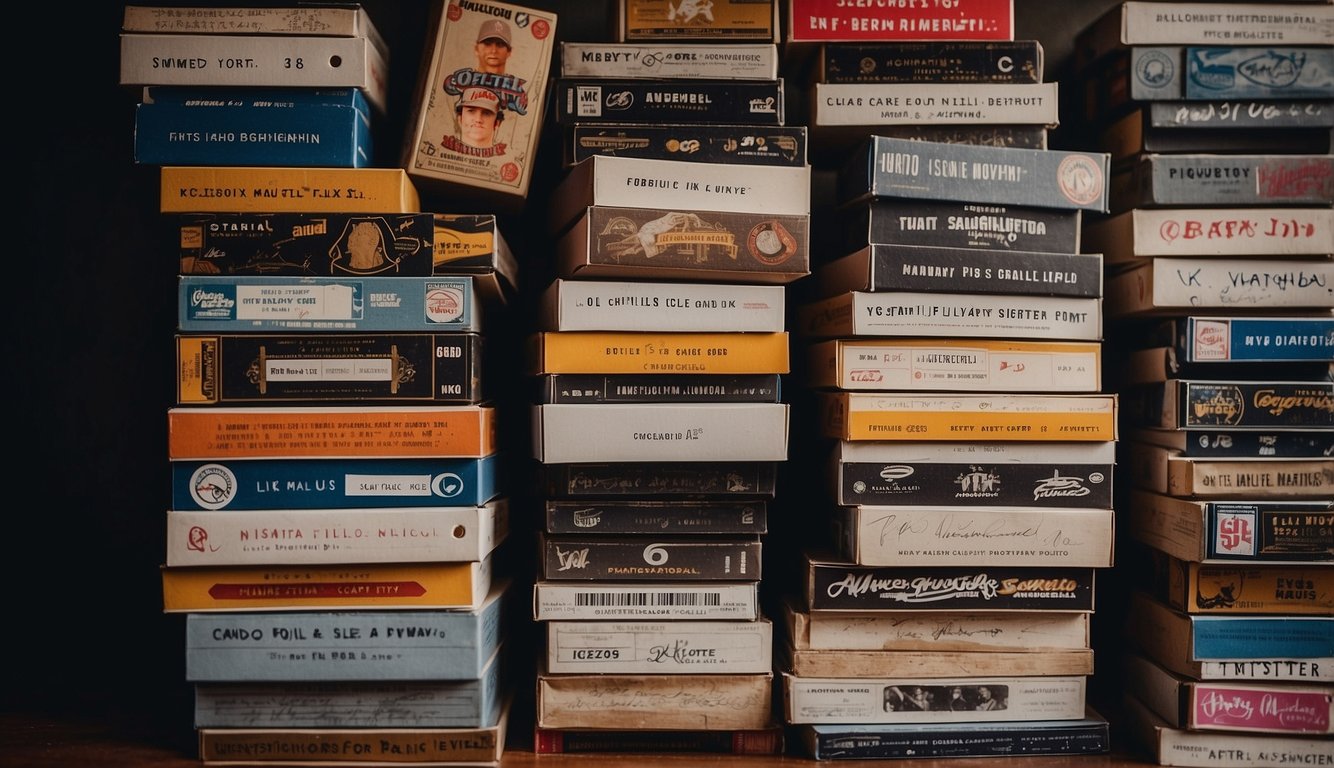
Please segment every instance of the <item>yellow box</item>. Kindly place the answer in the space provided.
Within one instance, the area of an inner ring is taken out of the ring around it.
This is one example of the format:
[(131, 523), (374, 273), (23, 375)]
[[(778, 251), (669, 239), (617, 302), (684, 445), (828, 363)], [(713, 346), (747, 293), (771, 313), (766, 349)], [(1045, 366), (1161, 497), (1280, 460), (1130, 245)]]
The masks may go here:
[(670, 41), (711, 42), (780, 42), (778, 0), (716, 0), (706, 3), (686, 3), (670, 0), (618, 0), (617, 39), (622, 42)]
[(716, 374), (788, 373), (790, 369), (788, 332), (756, 333), (703, 333), (687, 332), (665, 333), (637, 332), (543, 332), (530, 337), (530, 369), (533, 374), (576, 373), (618, 374), (623, 373), (693, 373)]
[(165, 213), (200, 212), (347, 213), (414, 213), (420, 211), (419, 194), (406, 174), (401, 168), (303, 168), (299, 167), (163, 166), (160, 178), (160, 212)]

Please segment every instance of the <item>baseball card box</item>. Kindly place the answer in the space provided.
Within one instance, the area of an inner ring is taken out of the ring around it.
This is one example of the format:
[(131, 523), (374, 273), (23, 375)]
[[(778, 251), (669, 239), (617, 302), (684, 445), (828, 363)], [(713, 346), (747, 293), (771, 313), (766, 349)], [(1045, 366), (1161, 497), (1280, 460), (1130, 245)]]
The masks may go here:
[(434, 34), (420, 75), (401, 165), (422, 188), (465, 202), (517, 210), (526, 199), (543, 119), (557, 20), (553, 13), (502, 3), (450, 0), (434, 10)]

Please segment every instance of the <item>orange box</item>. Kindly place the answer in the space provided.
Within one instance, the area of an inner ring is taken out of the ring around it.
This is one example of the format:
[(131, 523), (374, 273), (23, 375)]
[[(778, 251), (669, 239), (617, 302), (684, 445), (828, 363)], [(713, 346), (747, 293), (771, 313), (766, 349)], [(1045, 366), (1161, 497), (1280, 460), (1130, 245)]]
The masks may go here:
[(162, 568), (164, 612), (177, 612), (323, 609), (328, 607), (387, 608), (476, 609), (486, 597), (492, 581), (492, 563), (490, 558), (480, 562), (427, 563), (374, 565), (236, 567)]
[(175, 460), (238, 458), (337, 458), (366, 457), (468, 458), (488, 456), (497, 451), (494, 407), (481, 405), (453, 406), (384, 406), (169, 408), (168, 459)]

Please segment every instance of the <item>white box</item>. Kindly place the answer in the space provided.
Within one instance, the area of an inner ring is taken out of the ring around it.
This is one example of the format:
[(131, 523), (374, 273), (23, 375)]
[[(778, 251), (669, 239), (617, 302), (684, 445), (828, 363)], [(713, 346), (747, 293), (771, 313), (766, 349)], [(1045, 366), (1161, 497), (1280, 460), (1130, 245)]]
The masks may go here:
[(834, 514), (835, 543), (841, 557), (858, 564), (877, 566), (922, 565), (1054, 566), (1103, 568), (1113, 566), (1114, 517), (1112, 509), (988, 507), (890, 506), (856, 506), (839, 508)]
[(553, 674), (614, 673), (679, 674), (725, 673), (730, 674), (760, 674), (772, 671), (773, 628), (769, 621), (763, 619), (755, 622), (722, 621), (645, 621), (623, 622), (557, 621), (548, 623), (546, 671)]
[(775, 80), (779, 77), (778, 45), (774, 44), (740, 43), (664, 42), (646, 43), (563, 42), (560, 48), (561, 77), (589, 77), (667, 79), (673, 78), (738, 80), (742, 79)]
[(1334, 306), (1334, 262), (1326, 258), (1302, 260), (1258, 258), (1183, 258), (1153, 257), (1127, 270), (1109, 276), (1106, 286), (1105, 315), (1110, 319), (1132, 314), (1167, 314), (1177, 310), (1219, 310), (1328, 309)]
[(747, 213), (775, 215), (810, 215), (811, 170), (809, 166), (791, 167), (706, 163), (596, 155), (573, 166), (551, 194), (547, 226), (553, 235), (562, 232), (591, 206)]
[(544, 292), (540, 301), (540, 323), (543, 330), (558, 331), (737, 332), (782, 332), (785, 328), (785, 288), (780, 285), (757, 285), (690, 283), (573, 280), (557, 279)]
[(432, 562), (481, 561), (505, 539), (509, 530), (508, 499), (496, 499), (483, 506), (465, 507), (227, 511), (168, 511), (166, 566), (196, 566)]
[[(1058, 82), (1017, 84), (985, 83), (980, 84), (896, 83), (814, 84), (811, 126), (963, 125), (1040, 125), (1054, 127), (1059, 123)], [(985, 170), (988, 164), (974, 164), (976, 168)]]
[(1102, 339), (1102, 299), (1057, 296), (989, 295), (938, 293), (852, 291), (797, 307), (795, 333), (808, 337), (827, 338), (843, 336), (910, 336), (1097, 341)]
[(386, 62), (372, 39), (365, 37), (327, 37), (282, 35), (179, 34), (121, 34), (120, 39), (120, 85), (337, 87), (354, 87), (362, 90), (370, 104), (381, 114), (385, 113), (388, 87)]
[(603, 403), (595, 404), (553, 404), (533, 406), (533, 457), (544, 463), (688, 461), (786, 461), (789, 407), (786, 403), (656, 403), (628, 405)]

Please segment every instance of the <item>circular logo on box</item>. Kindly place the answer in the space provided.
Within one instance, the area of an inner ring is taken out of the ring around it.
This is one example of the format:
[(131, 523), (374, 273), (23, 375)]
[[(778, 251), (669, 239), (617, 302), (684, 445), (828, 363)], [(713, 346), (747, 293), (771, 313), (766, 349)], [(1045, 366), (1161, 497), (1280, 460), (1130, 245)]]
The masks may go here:
[(776, 220), (768, 220), (758, 224), (750, 230), (747, 241), (748, 249), (753, 258), (763, 264), (772, 266), (781, 264), (789, 260), (797, 251), (797, 240)]
[(449, 3), (447, 10), (447, 16), (450, 21), (458, 21), (462, 16), (462, 10), (460, 6), (455, 3)]
[(1151, 50), (1142, 54), (1136, 62), (1135, 77), (1141, 83), (1150, 88), (1161, 88), (1167, 85), (1172, 80), (1174, 73), (1174, 63), (1171, 58), (1161, 51)]
[(452, 498), (461, 494), (465, 487), (461, 478), (457, 474), (448, 472), (435, 476), (432, 481), (431, 488), (433, 494), (439, 497), (446, 498)]
[(427, 289), (425, 297), (425, 308), (427, 320), (434, 323), (455, 323), (463, 316), (464, 298), (462, 290), (454, 286), (432, 286)]
[(205, 464), (196, 469), (190, 480), (190, 494), (195, 503), (204, 509), (213, 510), (224, 508), (234, 499), (236, 490), (236, 479), (231, 470), (221, 464)]
[(1099, 199), (1103, 193), (1104, 182), (1101, 165), (1088, 155), (1075, 154), (1065, 157), (1058, 166), (1057, 179), (1060, 191), (1068, 200), (1077, 205), (1090, 205)]
[(519, 167), (516, 163), (510, 162), (506, 162), (500, 169), (500, 175), (502, 180), (506, 182), (514, 182), (519, 176)]
[(540, 40), (545, 39), (550, 33), (550, 24), (545, 20), (541, 19), (537, 19), (532, 22), (531, 31), (534, 38)]

